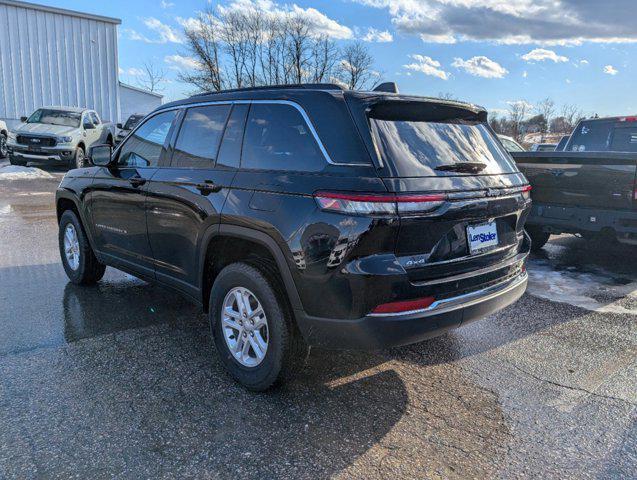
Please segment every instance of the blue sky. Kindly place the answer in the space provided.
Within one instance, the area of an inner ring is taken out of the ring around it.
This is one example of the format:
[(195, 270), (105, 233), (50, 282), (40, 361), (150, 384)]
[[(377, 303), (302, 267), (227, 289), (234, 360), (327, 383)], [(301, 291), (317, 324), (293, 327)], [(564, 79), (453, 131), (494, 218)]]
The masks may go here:
[[(237, 8), (248, 8), (256, 2), (273, 14), (294, 10), (311, 19), (319, 30), (329, 34), (340, 44), (358, 40), (366, 41), (375, 59), (375, 68), (383, 73), (383, 79), (397, 81), (401, 92), (436, 96), (442, 93), (486, 106), (490, 111), (505, 112), (510, 102), (525, 100), (532, 105), (550, 96), (560, 108), (563, 103), (576, 104), (585, 114), (618, 115), (637, 113), (637, 97), (635, 93), (637, 67), (637, 2), (630, 0), (471, 0), (332, 0), (281, 2), (266, 0), (229, 0), (209, 4)], [(169, 100), (188, 95), (191, 89), (177, 80), (178, 69), (188, 64), (187, 52), (182, 42), (183, 23), (209, 5), (205, 0), (113, 0), (89, 3), (78, 0), (41, 1), (49, 5), (120, 18), (123, 24), (119, 27), (120, 79), (135, 85), (140, 68), (147, 60), (167, 71), (167, 81), (162, 91)]]

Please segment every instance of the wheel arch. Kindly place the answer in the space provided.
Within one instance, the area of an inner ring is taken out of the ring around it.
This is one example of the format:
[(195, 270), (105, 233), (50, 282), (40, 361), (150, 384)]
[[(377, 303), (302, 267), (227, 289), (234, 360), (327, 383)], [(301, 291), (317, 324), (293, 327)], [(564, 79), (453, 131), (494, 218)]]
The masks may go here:
[(92, 233), (88, 223), (82, 210), (79, 206), (80, 202), (72, 191), (61, 189), (56, 192), (56, 209), (57, 221), (59, 222), (64, 212), (68, 210), (72, 210), (77, 215), (83, 230), (87, 237), (92, 249), (94, 244), (93, 242)]
[(209, 290), (219, 269), (215, 272), (216, 268), (210, 257), (211, 247), (218, 245), (222, 242), (232, 241), (235, 247), (237, 241), (249, 243), (255, 245), (255, 254), (266, 253), (273, 260), (288, 298), (293, 309), (302, 308), (301, 300), (288, 263), (282, 250), (273, 237), (263, 232), (245, 227), (230, 225), (218, 225), (208, 229), (202, 238), (199, 262), (199, 275), (202, 299), (204, 310), (208, 311)]

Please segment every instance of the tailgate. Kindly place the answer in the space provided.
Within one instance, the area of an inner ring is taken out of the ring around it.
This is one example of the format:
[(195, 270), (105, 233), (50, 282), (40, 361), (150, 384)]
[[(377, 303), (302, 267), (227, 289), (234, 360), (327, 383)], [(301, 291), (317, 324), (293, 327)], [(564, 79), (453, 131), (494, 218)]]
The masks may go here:
[(597, 152), (515, 152), (513, 156), (519, 168), (525, 175), (533, 187), (532, 196), (535, 203), (542, 204), (554, 204), (558, 205), (612, 209), (634, 209), (635, 183), (637, 167), (637, 153)]

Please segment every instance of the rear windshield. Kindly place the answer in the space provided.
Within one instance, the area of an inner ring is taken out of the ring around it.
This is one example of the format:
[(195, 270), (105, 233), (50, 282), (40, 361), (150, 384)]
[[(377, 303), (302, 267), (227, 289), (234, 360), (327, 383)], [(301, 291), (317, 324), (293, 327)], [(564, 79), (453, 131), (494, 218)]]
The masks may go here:
[(569, 150), (581, 152), (586, 151), (602, 151), (633, 152), (637, 152), (637, 122), (618, 122), (614, 120), (608, 121), (593, 121), (580, 123), (572, 135), (572, 140), (570, 144)]
[(468, 163), (480, 163), (485, 165), (480, 171), (480, 175), (511, 173), (518, 171), (509, 154), (503, 149), (485, 124), (472, 122), (436, 122), (380, 119), (370, 118), (371, 130), (378, 150), (383, 162), (394, 165), (398, 176), (406, 177), (453, 175), (468, 174), (460, 171), (445, 170), (445, 166)]

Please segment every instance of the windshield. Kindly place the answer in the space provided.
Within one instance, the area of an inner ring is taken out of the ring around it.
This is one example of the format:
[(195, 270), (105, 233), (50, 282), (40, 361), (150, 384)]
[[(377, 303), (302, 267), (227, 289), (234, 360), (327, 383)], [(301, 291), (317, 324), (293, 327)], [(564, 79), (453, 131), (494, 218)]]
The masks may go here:
[(72, 112), (60, 110), (46, 109), (38, 109), (28, 118), (26, 123), (33, 124), (33, 123), (46, 124), (78, 128), (80, 125), (81, 113), (77, 112)]
[(126, 130), (132, 130), (139, 122), (143, 117), (144, 116), (138, 115), (133, 115), (129, 117), (124, 126), (125, 131)]
[(479, 174), (484, 175), (518, 172), (509, 154), (502, 149), (487, 126), (482, 123), (452, 123), (394, 120), (382, 120), (371, 118), (370, 122), (373, 136), (380, 155), (384, 162), (393, 164), (399, 176), (406, 177), (453, 175), (461, 175), (461, 171), (440, 171), (450, 165), (466, 163), (483, 163), (484, 167)]

